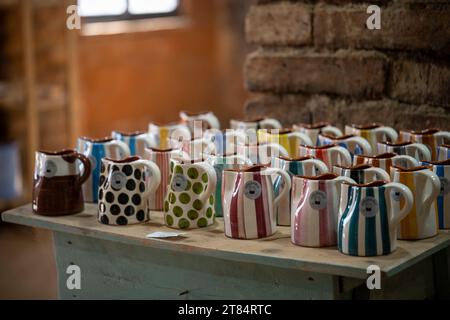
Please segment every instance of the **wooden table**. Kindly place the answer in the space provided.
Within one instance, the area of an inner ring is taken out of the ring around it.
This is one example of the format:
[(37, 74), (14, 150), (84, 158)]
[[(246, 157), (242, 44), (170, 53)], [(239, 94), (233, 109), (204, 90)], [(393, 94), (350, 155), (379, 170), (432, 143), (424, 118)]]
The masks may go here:
[[(273, 237), (262, 240), (234, 240), (224, 236), (222, 219), (218, 219), (215, 225), (207, 228), (186, 231), (185, 235), (167, 239), (145, 239), (146, 234), (156, 231), (177, 231), (163, 226), (163, 213), (151, 212), (151, 223), (119, 227), (102, 225), (96, 221), (96, 205), (87, 205), (84, 212), (74, 216), (48, 217), (33, 215), (29, 204), (3, 213), (2, 218), (7, 222), (52, 230), (54, 235), (54, 243), (59, 283), (59, 296), (64, 299), (85, 298), (137, 298), (170, 299), (327, 299), (354, 298), (409, 298), (448, 297), (450, 290), (449, 271), (450, 233), (443, 231), (434, 238), (418, 241), (399, 241), (399, 248), (390, 255), (378, 257), (354, 257), (343, 255), (334, 248), (306, 248), (292, 245), (289, 238), (290, 228), (281, 226)], [(381, 290), (368, 290), (366, 284), (368, 265), (379, 265), (381, 272)], [(65, 284), (69, 275), (65, 272), (72, 263), (81, 268), (81, 290), (69, 290)]]

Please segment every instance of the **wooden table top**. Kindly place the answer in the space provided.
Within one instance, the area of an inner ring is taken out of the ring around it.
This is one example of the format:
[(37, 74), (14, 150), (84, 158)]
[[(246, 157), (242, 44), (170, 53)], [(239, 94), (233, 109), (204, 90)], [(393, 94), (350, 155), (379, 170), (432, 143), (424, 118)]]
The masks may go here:
[[(436, 237), (418, 241), (398, 241), (398, 249), (390, 255), (375, 257), (355, 257), (344, 255), (337, 251), (335, 247), (323, 248), (308, 248), (293, 245), (290, 241), (290, 227), (278, 227), (277, 233), (269, 238), (257, 240), (239, 240), (227, 238), (223, 231), (223, 219), (217, 217), (215, 225), (203, 229), (185, 230), (177, 230), (166, 227), (163, 223), (163, 212), (151, 212), (151, 221), (145, 224), (122, 226), (109, 226), (100, 224), (96, 219), (97, 211), (97, 206), (92, 204), (86, 204), (85, 211), (77, 215), (56, 217), (39, 216), (32, 213), (31, 203), (12, 210), (7, 211), (2, 214), (3, 221), (35, 227), (135, 245), (145, 246), (162, 249), (243, 262), (262, 264), (285, 268), (292, 268), (304, 271), (322, 273), (362, 279), (367, 278), (367, 266), (374, 264), (379, 266), (382, 273), (388, 276), (392, 276), (414, 264), (445, 248), (450, 246), (450, 231), (441, 231)], [(161, 239), (145, 239), (146, 235), (155, 231), (184, 232), (183, 236)]]

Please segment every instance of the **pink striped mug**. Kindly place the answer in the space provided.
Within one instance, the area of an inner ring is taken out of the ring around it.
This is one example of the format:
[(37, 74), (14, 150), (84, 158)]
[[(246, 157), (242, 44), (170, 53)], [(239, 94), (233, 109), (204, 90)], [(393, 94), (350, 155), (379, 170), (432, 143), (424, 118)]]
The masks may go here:
[[(223, 173), (222, 192), (222, 197), (223, 213), (225, 228), (225, 235), (231, 238), (240, 239), (254, 239), (267, 237), (273, 235), (276, 231), (276, 207), (279, 201), (289, 192), (291, 185), (291, 180), (289, 175), (286, 171), (276, 168), (272, 168), (260, 165), (233, 169), (225, 169)], [(276, 197), (274, 193), (274, 185), (273, 176), (280, 175), (284, 181), (284, 185)]]
[(323, 161), (327, 166), (329, 171), (331, 172), (334, 165), (339, 165), (350, 166), (352, 162), (352, 158), (349, 151), (343, 147), (332, 144), (322, 146), (309, 146), (301, 145), (299, 148), (300, 156), (311, 156), (315, 158)]
[(335, 174), (328, 173), (317, 176), (305, 177), (307, 176), (294, 176), (292, 183), (292, 197), (291, 206), (292, 210), (291, 233), (291, 240), (293, 244), (310, 247), (318, 247), (333, 246), (337, 244), (337, 221), (339, 210), (340, 190), (342, 182), (355, 183), (353, 179), (347, 177), (339, 176)]

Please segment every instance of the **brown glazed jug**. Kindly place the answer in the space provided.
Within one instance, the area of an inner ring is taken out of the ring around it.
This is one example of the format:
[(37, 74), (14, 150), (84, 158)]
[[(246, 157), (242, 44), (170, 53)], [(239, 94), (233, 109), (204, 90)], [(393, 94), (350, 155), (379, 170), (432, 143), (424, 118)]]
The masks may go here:
[[(32, 206), (33, 212), (40, 215), (53, 216), (57, 216), (75, 214), (84, 210), (84, 203), (83, 194), (81, 186), (89, 177), (91, 170), (90, 162), (87, 157), (73, 150), (64, 150), (56, 152), (36, 151), (35, 168), (33, 186), (33, 199)], [(82, 161), (83, 167), (83, 172), (80, 176), (80, 170), (76, 160)]]

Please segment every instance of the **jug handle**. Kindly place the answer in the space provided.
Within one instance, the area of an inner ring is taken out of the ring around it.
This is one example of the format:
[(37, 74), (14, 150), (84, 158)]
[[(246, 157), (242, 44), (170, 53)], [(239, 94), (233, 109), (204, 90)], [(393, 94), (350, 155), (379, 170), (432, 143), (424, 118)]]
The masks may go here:
[(282, 127), (281, 123), (277, 120), (276, 119), (266, 118), (260, 122), (260, 127), (264, 127), (265, 128), (269, 127), (274, 129), (278, 129)]
[(200, 199), (203, 203), (205, 203), (209, 196), (215, 192), (217, 181), (217, 176), (216, 172), (213, 167), (213, 166), (207, 163), (197, 163), (193, 165), (204, 170), (208, 176), (208, 179), (207, 188), (204, 190)]
[(84, 184), (89, 177), (91, 173), (91, 163), (89, 159), (81, 153), (75, 152), (73, 154), (76, 158), (82, 162), (83, 166), (83, 173), (79, 179), (78, 182), (79, 186), (80, 185)]
[[(422, 170), (424, 171), (419, 171), (418, 174), (425, 175), (431, 183), (432, 187), (431, 193), (428, 195), (424, 195), (423, 199), (422, 201), (425, 208), (427, 208), (431, 206), (433, 202), (437, 199), (438, 195), (439, 195), (441, 186), (439, 177), (432, 171), (430, 170)], [(425, 209), (424, 212), (428, 212)]]
[(143, 197), (147, 197), (156, 190), (159, 186), (161, 182), (161, 175), (159, 167), (152, 161), (150, 160), (139, 160), (135, 163), (142, 164), (151, 172), (151, 176), (150, 180), (147, 176), (146, 186), (146, 190), (143, 194)]
[(352, 162), (352, 160), (351, 156), (349, 152), (346, 148), (339, 146), (333, 146), (335, 147), (331, 148), (331, 152), (339, 154), (342, 162), (341, 164), (345, 166), (350, 166)]
[(421, 143), (413, 143), (408, 146), (411, 147), (415, 148), (418, 152), (418, 158), (420, 158), (416, 160), (427, 161), (431, 161), (431, 153), (427, 146)]
[(393, 158), (393, 164), (395, 161), (396, 165), (402, 165), (397, 163), (399, 162), (397, 161), (405, 161), (407, 164), (407, 166), (417, 166), (419, 165), (419, 161), (416, 159), (408, 155), (398, 155)]
[(276, 207), (281, 198), (287, 195), (289, 192), (291, 188), (291, 178), (289, 174), (285, 171), (281, 169), (277, 168), (268, 168), (265, 172), (264, 174), (266, 175), (279, 174), (284, 182), (284, 185), (277, 197), (275, 198), (273, 203), (274, 207)]
[(350, 138), (346, 141), (350, 141), (355, 143), (360, 146), (363, 151), (363, 154), (368, 154), (368, 155), (372, 154), (373, 151), (371, 146), (367, 140), (366, 139), (359, 136), (355, 136)]
[(321, 133), (330, 134), (335, 136), (338, 137), (343, 135), (342, 131), (339, 128), (332, 126), (329, 125), (321, 129)]
[(383, 126), (376, 129), (376, 133), (382, 133), (386, 135), (389, 139), (392, 142), (397, 140), (398, 136), (398, 134), (396, 130), (390, 127), (386, 126)]
[(395, 182), (391, 182), (384, 185), (386, 192), (389, 192), (389, 197), (392, 198), (393, 191), (397, 191), (402, 194), (403, 198), (405, 199), (405, 203), (403, 207), (398, 214), (397, 213), (394, 217), (393, 212), (390, 212), (390, 229), (395, 228), (400, 222), (402, 220), (407, 216), (412, 208), (414, 201), (413, 195), (410, 189), (406, 185), (399, 183)]
[(310, 137), (304, 133), (296, 131), (294, 131), (293, 133), (292, 131), (292, 136), (299, 138), (302, 142), (301, 144), (309, 146), (313, 146), (314, 145)]
[(122, 158), (125, 158), (130, 156), (130, 150), (127, 144), (122, 141), (118, 140), (113, 140), (111, 143), (111, 145), (113, 145), (117, 146), (120, 150), (120, 151)]
[(376, 167), (371, 167), (366, 170), (368, 172), (372, 172), (377, 176), (379, 177), (374, 180), (384, 180), (388, 182), (392, 181), (388, 173), (384, 170), (380, 168)]

